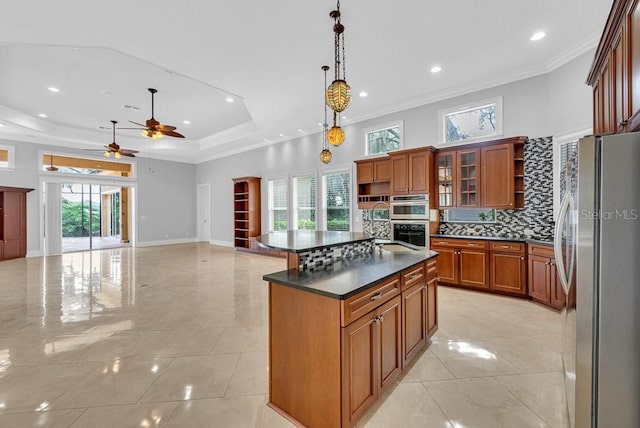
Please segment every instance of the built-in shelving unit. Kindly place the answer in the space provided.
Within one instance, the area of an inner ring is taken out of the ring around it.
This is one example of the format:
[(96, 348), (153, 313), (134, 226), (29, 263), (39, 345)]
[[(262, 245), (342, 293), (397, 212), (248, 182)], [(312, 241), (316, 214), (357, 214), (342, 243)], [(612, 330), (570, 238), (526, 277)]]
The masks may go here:
[(524, 168), (524, 141), (519, 141), (514, 144), (514, 185), (515, 209), (523, 209), (525, 205)]
[(255, 238), (261, 234), (261, 229), (260, 188), (261, 178), (257, 177), (241, 177), (233, 179), (234, 185), (234, 248), (242, 250), (251, 250), (256, 248)]

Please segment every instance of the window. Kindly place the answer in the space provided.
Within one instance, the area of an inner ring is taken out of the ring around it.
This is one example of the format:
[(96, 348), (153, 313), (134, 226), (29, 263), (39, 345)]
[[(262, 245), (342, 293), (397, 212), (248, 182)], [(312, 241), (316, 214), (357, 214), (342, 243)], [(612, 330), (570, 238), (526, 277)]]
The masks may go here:
[(325, 221), (324, 230), (333, 231), (350, 231), (350, 207), (351, 203), (350, 190), (350, 173), (347, 171), (331, 172), (323, 175), (323, 206), (325, 214), (324, 217)]
[(269, 231), (275, 231), (288, 230), (288, 194), (287, 181), (286, 177), (281, 179), (270, 179), (268, 182), (268, 189), (269, 221)]
[(134, 177), (134, 162), (116, 162), (99, 159), (66, 156), (44, 153), (42, 156), (42, 171), (71, 174), (87, 175), (105, 177)]
[(292, 178), (293, 202), (292, 200), (293, 216), (293, 228), (298, 230), (309, 229), (313, 230), (316, 229), (316, 178), (314, 173), (313, 175), (297, 176)]
[(0, 169), (14, 169), (15, 165), (14, 148), (13, 146), (0, 145)]
[(403, 148), (402, 135), (403, 122), (401, 121), (396, 123), (387, 125), (382, 127), (371, 128), (365, 131), (366, 143), (366, 155), (371, 155), (385, 153)]
[(439, 111), (439, 141), (444, 144), (485, 140), (502, 134), (502, 97), (498, 97), (493, 99), (483, 101), (470, 105), (457, 107)]

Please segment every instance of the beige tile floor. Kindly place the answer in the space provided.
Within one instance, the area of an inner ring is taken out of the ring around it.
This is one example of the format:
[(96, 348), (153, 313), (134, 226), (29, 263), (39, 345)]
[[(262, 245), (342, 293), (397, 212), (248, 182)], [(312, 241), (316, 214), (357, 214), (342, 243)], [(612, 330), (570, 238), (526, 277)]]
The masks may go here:
[[(76, 253), (44, 258), (31, 258), (0, 263), (0, 427), (287, 427), (292, 426), (267, 406), (267, 289), (261, 275), (285, 268), (284, 260), (240, 253), (206, 244), (189, 244), (147, 248), (128, 248)], [(528, 301), (441, 287), (439, 291), (440, 330), (415, 364), (360, 422), (359, 427), (564, 427), (560, 346), (560, 315)]]

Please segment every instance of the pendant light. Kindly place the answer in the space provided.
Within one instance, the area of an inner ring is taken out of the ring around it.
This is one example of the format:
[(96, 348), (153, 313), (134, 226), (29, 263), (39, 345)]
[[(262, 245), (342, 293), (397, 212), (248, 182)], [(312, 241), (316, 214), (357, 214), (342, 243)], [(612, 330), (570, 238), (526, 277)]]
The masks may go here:
[(333, 31), (334, 33), (334, 80), (326, 89), (326, 101), (328, 106), (335, 112), (339, 113), (346, 109), (349, 105), (351, 98), (351, 91), (350, 87), (346, 81), (345, 64), (344, 26), (341, 22), (340, 1), (338, 0), (336, 10), (330, 11), (330, 16), (334, 21)]
[[(323, 144), (323, 148), (320, 155), (320, 160), (325, 164), (330, 163), (332, 158), (332, 154), (327, 145), (327, 131), (328, 127), (327, 118), (327, 105), (325, 101), (324, 106), (324, 112), (323, 133), (322, 138)], [(324, 88), (326, 88), (327, 80), (327, 71), (329, 70), (329, 66), (323, 65), (322, 69), (324, 72)]]

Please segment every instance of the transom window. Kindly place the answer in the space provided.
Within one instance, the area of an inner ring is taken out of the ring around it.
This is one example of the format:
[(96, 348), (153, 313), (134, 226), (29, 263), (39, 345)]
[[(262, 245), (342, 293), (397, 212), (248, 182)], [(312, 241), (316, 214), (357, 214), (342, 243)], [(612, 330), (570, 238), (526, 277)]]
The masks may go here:
[(400, 149), (403, 147), (402, 136), (403, 123), (400, 121), (398, 122), (380, 127), (370, 128), (365, 131), (366, 147), (366, 155), (381, 154)]
[(134, 172), (134, 164), (129, 162), (117, 162), (87, 158), (57, 155), (46, 153), (42, 155), (42, 171), (70, 174), (74, 174), (106, 177), (132, 177)]
[(14, 146), (0, 145), (0, 169), (13, 169), (15, 161), (14, 154)]

